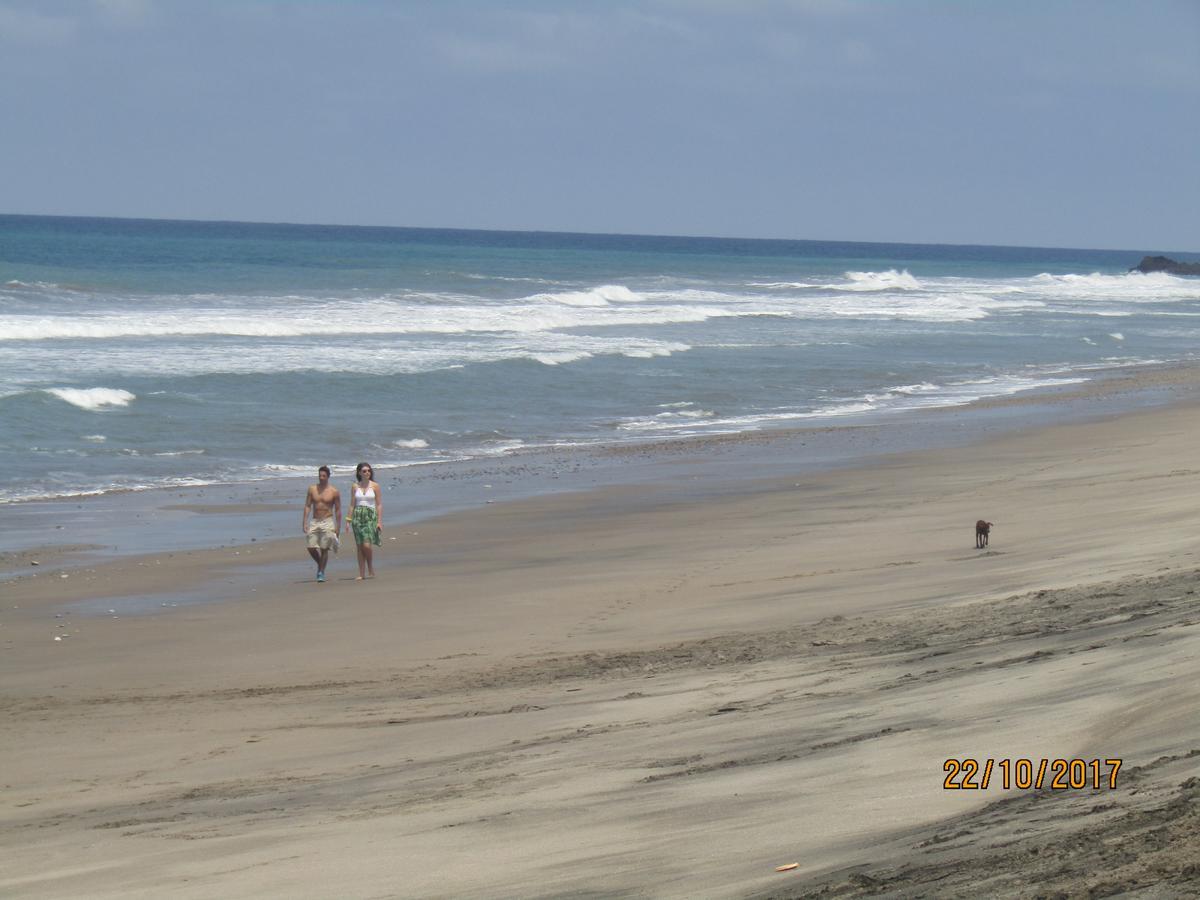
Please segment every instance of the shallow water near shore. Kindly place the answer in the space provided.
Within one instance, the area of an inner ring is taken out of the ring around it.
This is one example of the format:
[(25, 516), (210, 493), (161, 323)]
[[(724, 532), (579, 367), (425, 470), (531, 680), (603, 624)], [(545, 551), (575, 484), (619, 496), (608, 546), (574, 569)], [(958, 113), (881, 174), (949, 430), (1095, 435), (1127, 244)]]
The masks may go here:
[[(501, 459), (464, 460), (431, 467), (378, 467), (384, 495), (387, 528), (382, 551), (386, 562), (393, 538), (410, 534), (426, 519), (509, 501), (602, 488), (637, 488), (635, 495), (623, 491), (615, 501), (628, 508), (746, 492), (756, 480), (775, 487), (771, 479), (861, 465), (895, 454), (939, 447), (965, 446), (1004, 433), (1155, 407), (1195, 395), (1200, 385), (1200, 369), (1155, 367), (1142, 371), (1129, 371), (1090, 384), (1087, 388), (1051, 388), (1016, 398), (896, 417), (896, 422), (699, 437), (678, 437), (655, 443), (517, 451)], [(8, 553), (0, 561), (0, 580), (38, 573), (29, 566), (37, 551), (68, 545), (53, 569), (70, 570), (114, 558), (208, 548), (233, 547), (290, 538), (296, 540), (296, 573), (308, 565), (299, 528), (304, 492), (314, 478), (299, 477), (204, 487), (115, 492), (96, 496), (9, 504), (6, 508)], [(175, 601), (187, 603), (229, 599), (223, 594)], [(353, 567), (353, 547), (346, 542), (341, 558)], [(603, 502), (603, 494), (589, 494), (586, 503)], [(147, 598), (151, 607), (165, 598)]]

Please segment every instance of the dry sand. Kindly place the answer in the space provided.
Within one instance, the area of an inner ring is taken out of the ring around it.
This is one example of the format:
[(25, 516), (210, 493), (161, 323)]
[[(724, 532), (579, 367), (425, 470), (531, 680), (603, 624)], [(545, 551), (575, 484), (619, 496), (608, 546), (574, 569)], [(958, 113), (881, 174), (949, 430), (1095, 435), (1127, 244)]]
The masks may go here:
[[(972, 448), (896, 456), (862, 469), (797, 477), (688, 503), (669, 491), (618, 489), (493, 505), (386, 533), (377, 580), (354, 583), (353, 554), (344, 552), (317, 586), (297, 540), (121, 561), (61, 575), (51, 563), (0, 589), (0, 895), (23, 897), (571, 897), (1098, 896), (1126, 891), (1141, 897), (1195, 896), (1200, 889), (1200, 665), (1198, 408), (1185, 406), (1004, 437)], [(1122, 759), (1115, 790), (943, 790), (945, 759)], [(976, 518), (995, 521), (990, 549), (973, 549)], [(152, 615), (107, 614), (132, 596)]]

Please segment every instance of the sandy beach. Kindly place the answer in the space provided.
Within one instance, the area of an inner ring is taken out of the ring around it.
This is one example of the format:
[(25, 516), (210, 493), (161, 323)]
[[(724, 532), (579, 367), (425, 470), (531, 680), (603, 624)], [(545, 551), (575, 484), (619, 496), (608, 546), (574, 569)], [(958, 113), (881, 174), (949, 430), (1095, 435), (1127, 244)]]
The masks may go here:
[[(775, 477), (696, 497), (643, 485), (504, 502), (386, 530), (377, 579), (356, 584), (353, 552), (342, 551), (324, 585), (315, 584), (300, 538), (121, 559), (60, 571), (61, 547), (21, 552), (32, 573), (0, 584), (0, 894), (16, 897), (607, 897), (1194, 896), (1200, 889), (1200, 466), (1200, 404), (1191, 403), (1001, 436), (968, 447), (888, 456), (854, 469)], [(946, 760), (1121, 761), (1114, 782), (1071, 789), (944, 789)], [(995, 522), (988, 549), (975, 550), (973, 523), (981, 516)]]

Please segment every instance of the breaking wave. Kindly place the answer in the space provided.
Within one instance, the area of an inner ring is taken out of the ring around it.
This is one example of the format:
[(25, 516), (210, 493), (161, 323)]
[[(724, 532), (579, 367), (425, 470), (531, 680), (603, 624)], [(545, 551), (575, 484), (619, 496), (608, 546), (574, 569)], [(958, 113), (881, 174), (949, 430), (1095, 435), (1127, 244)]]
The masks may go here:
[(848, 283), (832, 284), (828, 287), (837, 290), (864, 292), (898, 290), (921, 290), (923, 285), (906, 270), (900, 271), (893, 269), (881, 272), (859, 271), (849, 271), (845, 273)]
[(123, 407), (129, 405), (136, 397), (133, 393), (119, 389), (98, 387), (87, 389), (63, 388), (48, 389), (44, 391), (70, 404), (85, 410), (97, 410), (109, 407)]
[(1200, 279), (1181, 277), (1162, 272), (1156, 273), (1129, 272), (1120, 274), (1065, 274), (1059, 275), (1043, 273), (1029, 279), (1029, 288), (1046, 296), (1069, 299), (1083, 298), (1135, 302), (1151, 302), (1200, 299)]

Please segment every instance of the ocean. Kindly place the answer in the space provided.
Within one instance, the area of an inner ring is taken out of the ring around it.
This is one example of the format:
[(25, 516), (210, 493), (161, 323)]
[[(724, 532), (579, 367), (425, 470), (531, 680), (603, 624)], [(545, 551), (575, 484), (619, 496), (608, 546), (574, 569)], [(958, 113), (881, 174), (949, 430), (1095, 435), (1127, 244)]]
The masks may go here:
[(332, 464), (339, 477), (364, 458), (383, 470), (503, 458), (540, 448), (571, 449), (795, 427), (900, 422), (920, 411), (1084, 382), (1121, 367), (1194, 361), (1200, 333), (1200, 279), (1127, 272), (1148, 250), (1122, 251), (506, 232), (14, 216), (0, 216), (0, 447), (6, 460), (0, 503), (172, 486), (247, 483), (311, 474), (318, 464)]

